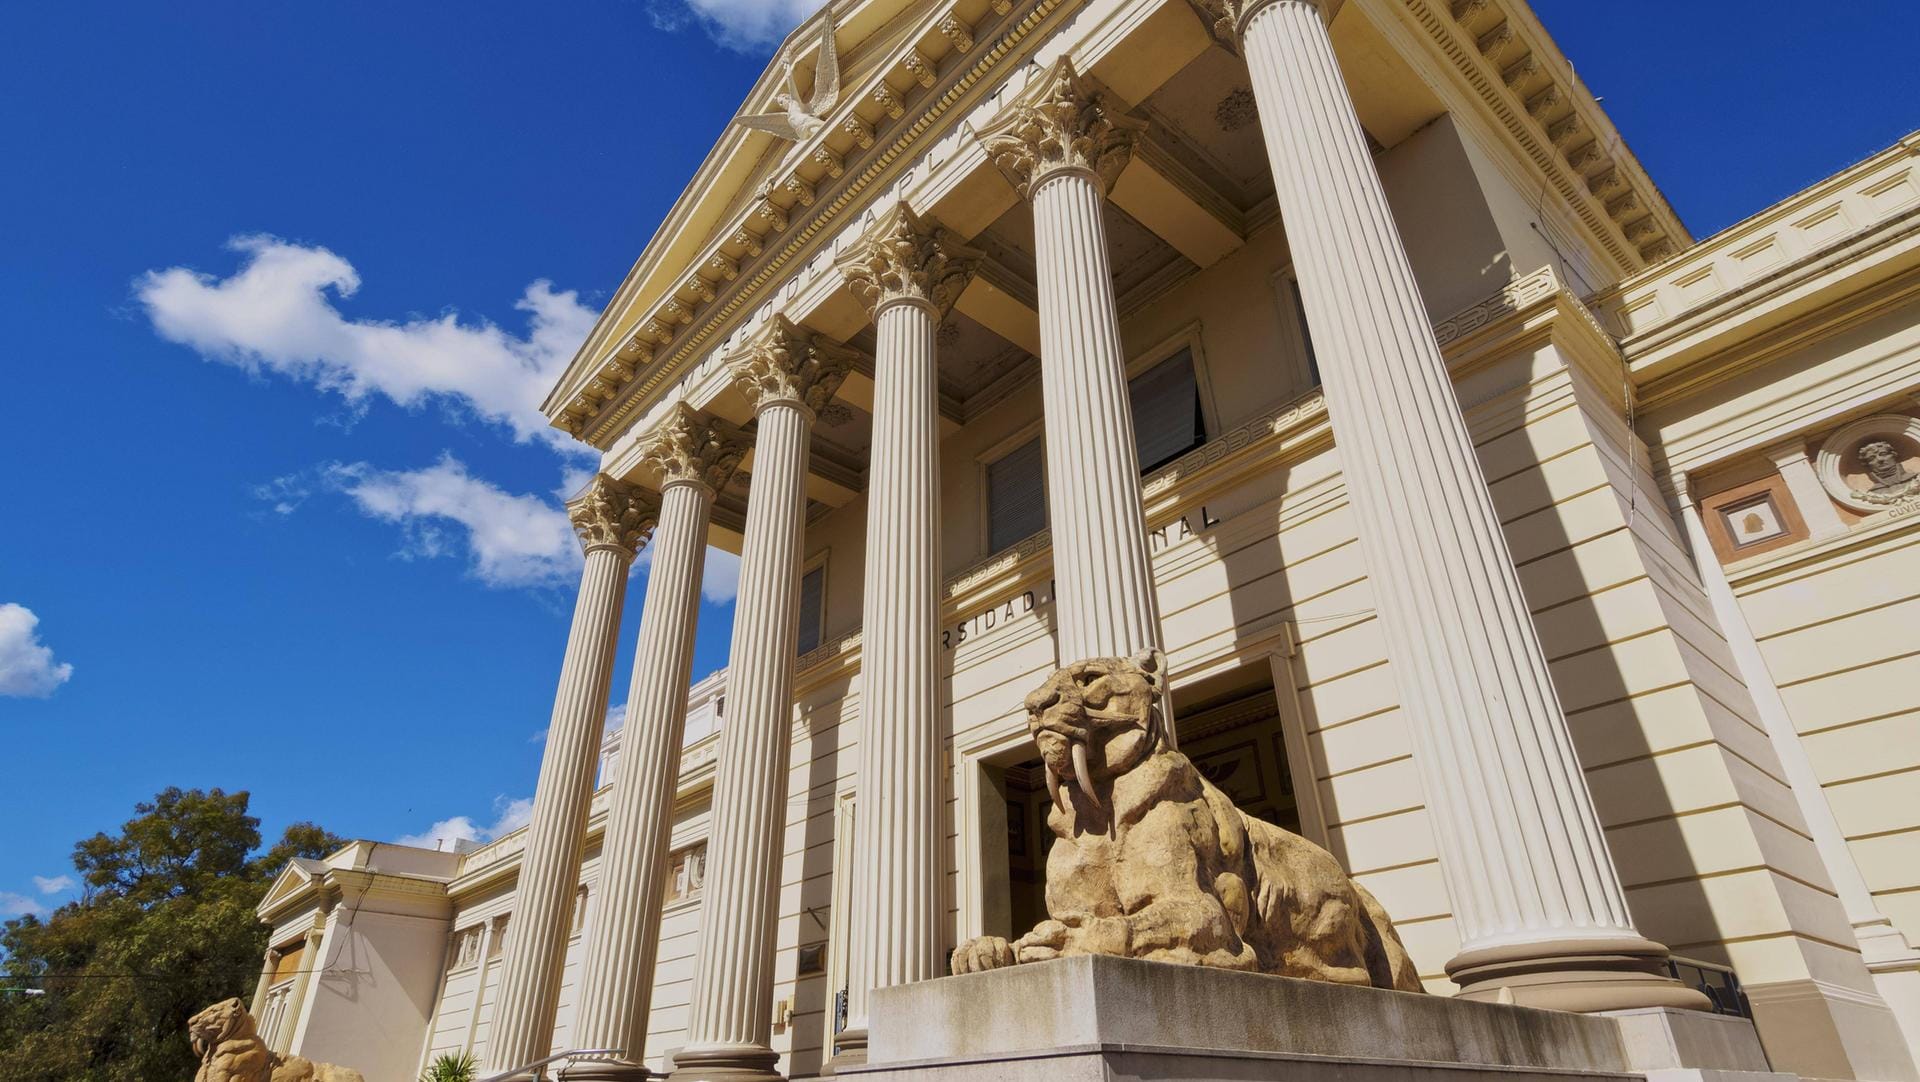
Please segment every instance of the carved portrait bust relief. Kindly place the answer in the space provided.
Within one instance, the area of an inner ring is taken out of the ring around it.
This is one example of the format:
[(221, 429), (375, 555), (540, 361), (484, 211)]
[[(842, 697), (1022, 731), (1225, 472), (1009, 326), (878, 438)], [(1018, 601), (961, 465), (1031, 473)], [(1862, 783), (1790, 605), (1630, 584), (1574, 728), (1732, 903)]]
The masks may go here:
[(1858, 512), (1872, 514), (1920, 497), (1920, 419), (1901, 414), (1882, 414), (1861, 419), (1836, 431), (1821, 445), (1816, 468), (1822, 484), (1835, 500)]

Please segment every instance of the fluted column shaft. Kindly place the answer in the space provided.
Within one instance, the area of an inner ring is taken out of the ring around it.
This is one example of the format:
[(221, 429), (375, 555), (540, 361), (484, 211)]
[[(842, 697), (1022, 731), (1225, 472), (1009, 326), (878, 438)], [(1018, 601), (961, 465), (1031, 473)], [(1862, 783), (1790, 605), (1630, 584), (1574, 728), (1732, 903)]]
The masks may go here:
[(1033, 196), (1048, 494), (1056, 585), (1059, 654), (1062, 660), (1131, 655), (1160, 646), (1158, 609), (1152, 581), (1140, 486), (1140, 473), (1104, 216), (1105, 186), (1091, 170), (1064, 167), (1035, 182)]
[(551, 1050), (563, 965), (578, 886), (595, 766), (604, 721), (625, 587), (634, 552), (611, 544), (588, 549), (533, 803), (512, 914), (512, 922), (488, 1047), (490, 1071), (506, 1071), (547, 1056)]
[(643, 1063), (672, 829), (672, 813), (679, 775), (708, 525), (714, 493), (703, 481), (682, 478), (664, 485), (632, 672), (625, 727), (602, 848), (599, 895), (587, 942), (571, 1047), (623, 1049), (622, 1063), (611, 1066), (583, 1063), (571, 1069), (570, 1078), (644, 1078)]
[(936, 637), (939, 620), (939, 446), (935, 339), (937, 312), (926, 300), (901, 299), (877, 311), (872, 451), (870, 459), (862, 636), (859, 825), (855, 832), (860, 901), (851, 914), (848, 1031), (864, 1031), (870, 991), (944, 975), (941, 752)]
[(1239, 28), (1311, 333), (1321, 356), (1327, 404), (1396, 682), (1411, 730), (1463, 950), (1447, 967), (1469, 995), (1494, 996), (1505, 986), (1523, 1002), (1576, 1009), (1698, 1003), (1699, 996), (1651, 973), (1666, 953), (1634, 928), (1484, 476), (1319, 10), (1310, 0), (1257, 0), (1239, 10)]
[(773, 1077), (777, 1055), (770, 1050), (775, 934), (790, 760), (792, 689), (798, 627), (798, 578), (803, 532), (812, 409), (782, 396), (760, 407), (730, 657), (727, 717), (721, 736), (687, 1045), (676, 1057), (675, 1079)]
[(281, 955), (279, 951), (269, 948), (264, 954), (262, 968), (249, 1012), (258, 1024), (265, 1009), (268, 995)]

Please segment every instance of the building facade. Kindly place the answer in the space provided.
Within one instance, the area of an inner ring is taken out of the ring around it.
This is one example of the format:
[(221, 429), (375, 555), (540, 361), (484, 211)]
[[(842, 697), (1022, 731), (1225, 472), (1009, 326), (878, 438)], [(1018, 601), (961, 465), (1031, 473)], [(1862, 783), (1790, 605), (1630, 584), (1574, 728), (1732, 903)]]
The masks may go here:
[[(1326, 846), (1388, 909), (1431, 991), (1587, 1011), (1685, 1003), (1750, 1013), (1776, 1069), (1819, 1078), (1914, 1079), (1920, 1030), (1920, 355), (1920, 136), (1911, 138), (1711, 238), (1692, 239), (1527, 6), (1517, 0), (860, 0), (834, 4), (795, 32), (640, 258), (544, 407), (557, 425), (604, 452), (600, 476), (569, 505), (587, 556), (529, 828), (460, 855), (364, 844), (290, 869), (260, 910), (275, 931), (254, 1007), (275, 1046), (395, 1079), (450, 1051), (506, 1071), (563, 1050), (618, 1050), (576, 1077), (810, 1075), (861, 1050), (871, 990), (941, 976), (953, 946), (979, 934), (1016, 935), (1044, 916), (1045, 791), (1022, 699), (1063, 663), (1164, 650), (1179, 747), (1241, 806)], [(742, 554), (730, 667), (688, 688), (703, 557), (709, 543)], [(602, 738), (627, 571), (643, 545), (652, 552), (624, 730)]]

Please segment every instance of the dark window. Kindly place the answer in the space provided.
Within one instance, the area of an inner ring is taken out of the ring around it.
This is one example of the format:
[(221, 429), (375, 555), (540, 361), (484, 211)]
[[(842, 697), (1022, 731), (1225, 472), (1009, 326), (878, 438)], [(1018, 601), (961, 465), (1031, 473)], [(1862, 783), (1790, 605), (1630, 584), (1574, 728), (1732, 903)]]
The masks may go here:
[(824, 564), (803, 574), (800, 584), (800, 610), (797, 654), (803, 655), (818, 647), (822, 643), (824, 612)]
[(1045, 528), (1047, 524), (1047, 511), (1045, 495), (1043, 440), (1036, 437), (987, 466), (988, 546), (990, 552), (997, 552), (1012, 546)]
[(1185, 349), (1134, 377), (1129, 384), (1137, 451), (1143, 475), (1168, 463), (1205, 443), (1206, 435), (1191, 350)]

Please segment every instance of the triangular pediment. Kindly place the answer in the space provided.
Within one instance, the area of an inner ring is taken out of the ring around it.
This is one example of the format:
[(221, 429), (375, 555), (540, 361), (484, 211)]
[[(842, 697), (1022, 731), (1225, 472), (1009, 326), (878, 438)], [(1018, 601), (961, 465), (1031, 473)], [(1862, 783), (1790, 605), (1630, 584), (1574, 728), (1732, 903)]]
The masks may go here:
[[(840, 73), (837, 105), (821, 112), (829, 126), (813, 138), (795, 140), (730, 122), (648, 243), (546, 404), (557, 415), (597, 373), (597, 362), (636, 338), (643, 343), (663, 337), (646, 329), (647, 317), (662, 305), (686, 294), (691, 274), (702, 273), (701, 253), (723, 239), (740, 235), (742, 217), (767, 201), (767, 192), (795, 174), (795, 166), (818, 149), (833, 127), (891, 66), (909, 37), (925, 36), (947, 9), (935, 0), (835, 0), (798, 26), (774, 53), (735, 115), (769, 115), (784, 108), (776, 99), (795, 90), (804, 99), (816, 90), (823, 28), (831, 20)], [(792, 196), (783, 191), (773, 200), (779, 208), (792, 208)], [(817, 176), (819, 168), (809, 165), (802, 170)]]
[(324, 875), (327, 868), (324, 862), (295, 857), (276, 877), (256, 909), (257, 913), (263, 916), (278, 909), (309, 891), (314, 881)]

